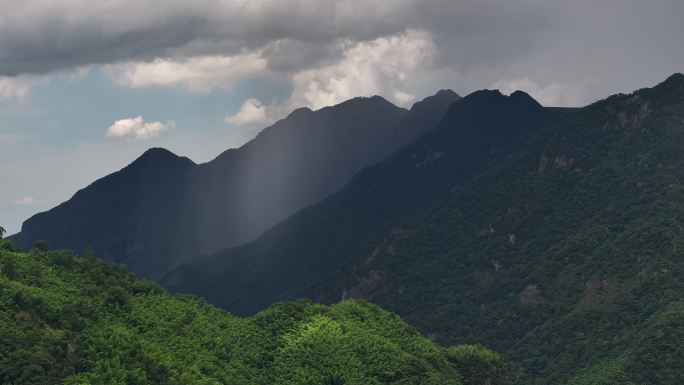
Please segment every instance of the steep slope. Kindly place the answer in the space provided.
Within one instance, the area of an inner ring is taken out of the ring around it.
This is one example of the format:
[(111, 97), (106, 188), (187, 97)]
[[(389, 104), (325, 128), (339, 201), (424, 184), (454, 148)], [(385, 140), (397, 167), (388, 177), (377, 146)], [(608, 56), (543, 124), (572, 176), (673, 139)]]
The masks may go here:
[(119, 263), (127, 263), (133, 271), (151, 273), (159, 262), (158, 258), (137, 258), (142, 255), (162, 256), (174, 253), (175, 240), (181, 239), (185, 231), (183, 223), (184, 219), (179, 211), (171, 209), (184, 205), (188, 187), (185, 181), (196, 166), (191, 160), (179, 157), (164, 149), (156, 148), (147, 151), (131, 164), (120, 171), (103, 178), (76, 193), (70, 200), (46, 212), (40, 213), (24, 222), (21, 232), (12, 238), (15, 244), (27, 250), (36, 239), (44, 240), (56, 247), (83, 251), (88, 245), (99, 249), (107, 259)]
[(27, 249), (35, 240), (42, 239), (54, 247), (81, 250), (91, 245), (107, 260), (126, 263), (132, 271), (146, 277), (157, 278), (175, 264), (178, 259), (198, 252), (207, 253), (248, 241), (269, 227), (302, 207), (312, 204), (339, 189), (356, 171), (385, 157), (416, 133), (433, 127), (449, 105), (460, 97), (448, 91), (425, 99), (416, 110), (409, 111), (395, 106), (380, 97), (358, 98), (316, 111), (301, 109), (264, 130), (253, 140), (240, 148), (226, 151), (211, 162), (199, 165), (160, 149), (150, 150), (129, 166), (86, 187), (62, 205), (28, 219), (13, 240), (21, 249)]
[[(201, 237), (198, 245), (201, 252), (213, 252), (226, 247), (252, 240), (266, 229), (300, 209), (316, 202), (338, 190), (360, 169), (382, 159), (412, 139), (415, 133), (431, 129), (436, 125), (444, 112), (459, 97), (451, 91), (445, 91), (418, 103), (409, 112), (399, 109), (380, 97), (352, 99), (333, 108), (325, 108), (315, 112), (305, 109), (296, 110), (288, 118), (261, 132), (256, 139), (236, 151), (230, 150), (200, 169), (193, 184), (201, 186), (193, 200), (196, 204), (190, 207), (197, 219), (195, 232)], [(226, 178), (235, 182), (226, 184)], [(226, 237), (233, 240), (227, 244)]]
[(11, 252), (5, 243), (0, 252), (0, 383), (16, 385), (53, 384), (137, 384), (142, 385), (235, 384), (435, 384), (504, 385), (505, 375), (499, 355), (479, 346), (455, 346), (447, 349), (436, 346), (396, 316), (364, 301), (346, 301), (330, 307), (303, 301), (275, 305), (253, 317), (241, 319), (219, 310), (198, 299), (185, 295), (171, 295), (153, 283), (137, 280), (123, 267), (96, 261), (91, 254), (81, 258), (69, 252), (32, 250), (29, 254)]
[[(251, 314), (276, 301), (301, 297), (309, 285), (331, 272), (388, 221), (414, 212), (432, 197), (452, 184), (466, 181), (496, 159), (514, 149), (536, 132), (545, 122), (564, 114), (563, 110), (543, 107), (526, 94), (518, 92), (507, 98), (496, 91), (479, 91), (453, 104), (435, 129), (382, 162), (360, 172), (339, 192), (320, 203), (304, 210), (276, 226), (250, 244), (215, 254), (175, 269), (161, 281), (164, 285), (175, 290), (191, 292), (205, 297), (208, 301), (238, 314)], [(425, 111), (425, 105), (413, 108), (433, 116), (433, 111)]]
[(457, 186), (431, 210), (387, 227), (355, 254), (357, 258), (334, 274), (319, 281), (308, 295), (324, 302), (350, 296), (366, 298), (400, 314), (429, 336), (447, 344), (480, 340), (502, 352), (515, 368), (515, 384), (675, 384), (684, 382), (684, 372), (678, 359), (684, 345), (683, 283), (684, 186), (684, 75), (676, 74), (654, 88), (641, 90), (629, 95), (617, 95), (578, 110), (560, 124), (548, 126), (522, 148), (468, 183)]

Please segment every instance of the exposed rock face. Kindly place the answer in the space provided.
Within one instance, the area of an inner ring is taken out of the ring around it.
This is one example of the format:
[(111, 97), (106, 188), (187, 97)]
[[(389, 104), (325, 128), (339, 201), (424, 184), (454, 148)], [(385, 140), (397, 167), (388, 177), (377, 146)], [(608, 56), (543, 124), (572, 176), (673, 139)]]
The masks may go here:
[(344, 289), (343, 291), (341, 300), (353, 298), (363, 298), (367, 297), (369, 291), (373, 289), (377, 285), (381, 283), (383, 279), (381, 273), (375, 270), (373, 270), (368, 272), (365, 276), (361, 277), (354, 286), (348, 289)]
[(538, 285), (534, 283), (530, 283), (518, 294), (518, 298), (521, 303), (530, 304), (541, 304), (549, 302), (542, 297), (542, 291), (538, 287)]

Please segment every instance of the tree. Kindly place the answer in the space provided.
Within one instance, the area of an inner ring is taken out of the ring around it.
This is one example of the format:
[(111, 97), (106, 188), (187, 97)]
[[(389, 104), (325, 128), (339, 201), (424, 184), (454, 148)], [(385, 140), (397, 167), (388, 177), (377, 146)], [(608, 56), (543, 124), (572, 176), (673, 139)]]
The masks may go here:
[(35, 249), (39, 251), (48, 251), (49, 249), (48, 243), (46, 241), (42, 240), (38, 240), (34, 242), (33, 247)]
[(6, 231), (1, 225), (0, 228), (0, 239), (2, 239), (4, 235), (6, 232)]

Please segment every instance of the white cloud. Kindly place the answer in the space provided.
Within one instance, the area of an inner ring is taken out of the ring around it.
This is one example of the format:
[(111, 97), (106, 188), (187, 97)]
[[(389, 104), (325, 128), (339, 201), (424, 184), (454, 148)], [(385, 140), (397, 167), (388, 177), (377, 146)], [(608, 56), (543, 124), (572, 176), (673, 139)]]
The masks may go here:
[(29, 196), (22, 196), (22, 197), (15, 201), (14, 203), (18, 205), (28, 206), (32, 205), (36, 205), (40, 203), (36, 199), (36, 198)]
[(41, 76), (29, 76), (15, 76), (17, 77), (0, 76), (0, 101), (16, 100), (21, 103), (25, 102), (27, 100), (32, 88), (37, 85), (46, 81), (46, 78)]
[(73, 0), (24, 0), (19, 7), (12, 2), (0, 1), (0, 75), (13, 75), (20, 73), (45, 73), (92, 64), (112, 64), (124, 61), (149, 61), (156, 57), (187, 57), (207, 55), (236, 55), (243, 48), (254, 49), (272, 41), (284, 38), (326, 45), (342, 37), (358, 40), (366, 40), (405, 29), (407, 25), (424, 24), (430, 13), (421, 0), (350, 0), (342, 2), (330, 0), (195, 0), (191, 2), (180, 0), (168, 0), (161, 2), (126, 0), (97, 1)]
[(217, 87), (228, 89), (232, 88), (236, 81), (243, 79), (262, 72), (266, 67), (266, 61), (257, 51), (230, 56), (207, 56), (193, 57), (180, 61), (163, 58), (158, 58), (150, 62), (133, 62), (108, 66), (108, 71), (120, 85), (135, 88), (153, 86), (164, 86), (168, 87), (179, 86), (184, 88), (191, 92), (206, 93)]
[[(339, 40), (333, 49), (339, 53), (337, 60), (312, 68), (295, 71), (290, 78), (293, 90), (288, 100), (271, 106), (264, 106), (256, 98), (245, 101), (239, 112), (226, 118), (226, 123), (237, 124), (263, 123), (271, 120), (271, 116), (279, 115), (294, 108), (305, 106), (316, 109), (335, 104), (357, 96), (383, 95), (399, 105), (407, 106), (416, 99), (407, 86), (432, 64), (437, 54), (437, 49), (432, 34), (426, 31), (409, 29), (403, 32), (366, 41)], [(252, 52), (246, 52), (233, 56), (211, 56), (193, 57), (180, 61), (159, 58), (147, 63), (133, 62), (108, 66), (108, 72), (120, 85), (134, 88), (152, 86), (181, 87), (191, 92), (208, 92), (217, 87), (227, 89), (232, 88), (237, 80), (269, 77), (268, 59), (261, 54), (263, 48)]]
[(526, 77), (518, 79), (501, 79), (490, 86), (490, 88), (499, 89), (502, 93), (509, 94), (517, 90), (525, 91), (542, 104), (546, 106), (560, 106), (573, 107), (582, 106), (588, 103), (588, 91), (589, 81), (582, 81), (572, 85), (560, 83), (551, 83), (543, 87), (538, 85), (537, 83)]
[(245, 101), (238, 112), (233, 115), (226, 117), (225, 122), (230, 124), (243, 125), (263, 123), (267, 122), (268, 120), (266, 113), (266, 106), (262, 105), (261, 101), (257, 99), (251, 98)]
[(145, 122), (141, 116), (138, 116), (133, 118), (123, 119), (115, 121), (108, 129), (105, 135), (110, 138), (122, 138), (138, 140), (153, 138), (160, 136), (164, 132), (171, 128), (175, 127), (175, 123), (171, 120), (165, 124), (158, 122)]
[(242, 125), (272, 122), (285, 115), (293, 109), (305, 106), (315, 109), (337, 104), (354, 97), (363, 96), (382, 95), (400, 106), (408, 106), (417, 98), (410, 92), (415, 83), (430, 67), (437, 55), (437, 50), (431, 33), (419, 30), (408, 30), (401, 33), (382, 37), (369, 41), (356, 41), (344, 40), (337, 43), (335, 48), (339, 52), (338, 59), (334, 62), (295, 72), (291, 77), (292, 91), (288, 99), (267, 106), (257, 99), (249, 99), (244, 102), (238, 112), (226, 118), (225, 123)]
[(338, 103), (356, 96), (369, 96), (375, 94), (385, 95), (400, 105), (407, 105), (416, 98), (404, 88), (411, 78), (431, 65), (437, 54), (437, 48), (430, 32), (419, 30), (408, 30), (398, 34), (382, 37), (369, 41), (352, 42), (348, 41), (341, 42), (342, 55), (340, 60), (333, 64), (317, 68), (305, 70), (295, 73), (292, 79), (294, 89), (290, 100), (293, 106), (305, 105), (315, 109)]

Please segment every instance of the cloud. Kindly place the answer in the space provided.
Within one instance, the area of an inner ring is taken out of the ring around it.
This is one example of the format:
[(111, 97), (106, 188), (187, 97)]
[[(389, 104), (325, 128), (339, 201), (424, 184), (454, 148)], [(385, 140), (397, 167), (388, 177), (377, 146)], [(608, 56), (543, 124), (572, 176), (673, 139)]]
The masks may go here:
[[(521, 32), (532, 33), (549, 18), (550, 6), (531, 0), (522, 0), (514, 4), (505, 0), (357, 0), (293, 0), (289, 1), (259, 0), (196, 0), (192, 2), (181, 0), (154, 2), (130, 0), (112, 0), (105, 2), (78, 0), (24, 0), (20, 7), (11, 2), (0, 2), (0, 75), (14, 75), (22, 73), (47, 73), (87, 65), (110, 64), (122, 62), (149, 62), (159, 57), (181, 59), (200, 56), (233, 56), (245, 49), (252, 51), (278, 41), (287, 45), (288, 50), (274, 48), (273, 68), (302, 69), (302, 59), (315, 62), (327, 58), (327, 47), (342, 38), (354, 41), (368, 41), (410, 29), (430, 30), (454, 41), (468, 39), (485, 31), (510, 38), (501, 43), (501, 49)], [(503, 34), (510, 29), (517, 29), (517, 35)], [(519, 45), (507, 52), (513, 53), (520, 50)]]
[(164, 132), (175, 126), (174, 122), (170, 121), (165, 124), (158, 122), (145, 122), (141, 116), (138, 116), (133, 118), (123, 119), (115, 121), (107, 130), (106, 135), (109, 138), (123, 138), (127, 139), (140, 140), (158, 137)]
[(28, 98), (31, 90), (33, 87), (46, 81), (45, 77), (39, 76), (16, 76), (12, 77), (6, 76), (0, 76), (0, 102), (4, 101), (15, 100), (21, 103), (25, 102)]
[[(282, 114), (294, 108), (305, 106), (315, 109), (336, 104), (353, 97), (380, 94), (400, 105), (407, 106), (416, 98), (406, 86), (430, 68), (437, 55), (437, 48), (432, 35), (429, 31), (411, 29), (395, 34), (381, 37), (368, 41), (355, 41), (340, 38), (328, 51), (332, 58), (325, 61), (307, 64), (316, 66), (292, 72), (290, 79), (292, 92), (288, 100), (266, 107), (254, 99), (247, 100), (237, 114), (227, 118), (226, 122), (234, 124), (250, 124), (268, 121), (268, 115)], [(107, 71), (120, 85), (134, 88), (153, 86), (181, 87), (191, 92), (206, 93), (217, 87), (231, 89), (238, 80), (273, 77), (276, 69), (289, 70), (295, 68), (292, 57), (287, 57), (282, 51), (291, 46), (290, 42), (278, 41), (263, 48), (233, 56), (219, 56), (197, 57), (181, 61), (169, 59), (156, 59), (148, 63), (128, 63), (109, 66)], [(273, 58), (277, 50), (280, 62), (272, 69), (266, 56)]]
[(39, 200), (38, 202), (34, 197), (28, 196), (22, 196), (22, 197), (15, 201), (14, 203), (17, 205), (28, 206), (35, 205), (39, 204)]
[(307, 106), (315, 109), (335, 104), (356, 96), (369, 96), (375, 94), (385, 95), (400, 105), (407, 105), (416, 98), (404, 89), (405, 83), (432, 64), (438, 52), (431, 33), (421, 30), (408, 30), (399, 34), (381, 37), (373, 40), (360, 42), (344, 41), (340, 42), (342, 53), (341, 60), (329, 65), (297, 72), (292, 78), (293, 88), (291, 99), (292, 106)]
[(181, 0), (169, 0), (162, 3), (128, 0), (112, 0), (104, 3), (81, 0), (26, 0), (20, 5), (4, 2), (0, 6), (0, 75), (15, 75), (19, 73), (43, 73), (90, 64), (109, 64), (124, 61), (149, 61), (157, 57), (185, 57), (211, 55), (235, 55), (244, 48), (253, 49), (278, 39), (287, 38), (297, 41), (323, 43), (335, 41), (341, 36), (357, 39), (367, 39), (403, 29), (406, 15), (416, 8), (419, 2), (400, 0), (389, 4), (384, 0), (351, 0), (342, 3), (330, 0), (294, 0), (286, 2), (269, 0), (196, 0), (192, 2)]
[(560, 83), (551, 83), (545, 86), (540, 86), (529, 78), (525, 77), (518, 79), (502, 79), (492, 84), (490, 88), (498, 89), (505, 94), (510, 94), (517, 90), (525, 91), (542, 104), (546, 106), (563, 106), (576, 107), (586, 105), (591, 101), (588, 97), (588, 89), (590, 82), (586, 80), (578, 82), (572, 85)]
[[(159, 86), (179, 86), (194, 92), (206, 92), (214, 87), (231, 88), (237, 79), (257, 77), (273, 82), (278, 87), (305, 71), (333, 66), (343, 58), (340, 40), (352, 45), (372, 42), (410, 30), (429, 32), (438, 52), (432, 74), (419, 74), (423, 82), (409, 79), (411, 84), (383, 96), (408, 104), (410, 95), (425, 96), (439, 87), (449, 86), (464, 94), (501, 79), (520, 79), (531, 73), (538, 84), (571, 85), (595, 74), (601, 74), (599, 86), (592, 86), (590, 97), (595, 98), (652, 84), (675, 71), (681, 71), (684, 50), (672, 50), (684, 33), (684, 25), (678, 18), (684, 11), (682, 0), (622, 0), (555, 2), (536, 0), (345, 0), (294, 0), (290, 1), (258, 0), (169, 0), (162, 2), (127, 0), (94, 1), (78, 0), (25, 0), (18, 7), (15, 2), (0, 2), (0, 76), (11, 77), (21, 74), (43, 75), (85, 67), (116, 66), (119, 84), (132, 87)], [(344, 85), (318, 84), (334, 101)], [(26, 87), (13, 87), (3, 95), (27, 95)], [(649, 28), (634, 29), (633, 25), (645, 25)], [(615, 17), (615, 9), (621, 9), (619, 17)]]
[(258, 99), (250, 98), (245, 101), (238, 112), (233, 115), (226, 117), (225, 122), (230, 124), (243, 125), (263, 123), (267, 122), (268, 120), (266, 113), (266, 107)]
[(296, 108), (305, 106), (314, 109), (337, 104), (357, 96), (383, 95), (395, 103), (404, 106), (410, 105), (416, 98), (409, 90), (412, 82), (422, 77), (421, 72), (429, 70), (437, 54), (432, 35), (428, 31), (408, 30), (397, 34), (380, 37), (370, 41), (359, 41), (341, 40), (336, 43), (336, 48), (339, 52), (337, 60), (312, 68), (296, 72), (290, 78), (292, 91), (286, 99), (267, 106), (257, 99), (251, 98), (245, 101), (238, 112), (226, 118), (225, 123), (242, 125), (266, 123), (274, 121)]
[(205, 93), (216, 87), (230, 89), (237, 81), (262, 72), (266, 66), (266, 61), (255, 52), (229, 56), (211, 56), (195, 57), (180, 61), (159, 58), (147, 63), (129, 63), (111, 66), (107, 69), (120, 85), (135, 88), (153, 86), (180, 86), (191, 92)]

